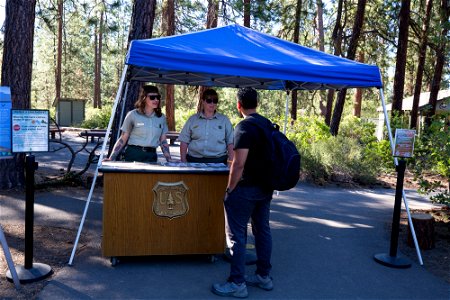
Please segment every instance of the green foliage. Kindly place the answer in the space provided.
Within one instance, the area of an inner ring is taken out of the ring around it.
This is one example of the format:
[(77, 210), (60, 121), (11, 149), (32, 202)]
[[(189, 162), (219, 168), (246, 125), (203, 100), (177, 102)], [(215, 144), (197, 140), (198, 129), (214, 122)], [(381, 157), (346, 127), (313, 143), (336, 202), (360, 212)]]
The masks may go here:
[(343, 129), (341, 134), (335, 137), (331, 136), (329, 129), (321, 119), (317, 117), (302, 117), (293, 123), (292, 127), (287, 131), (287, 135), (296, 145), (302, 156), (302, 169), (315, 181), (320, 181), (332, 179), (343, 180), (353, 180), (364, 184), (373, 183), (376, 179), (377, 174), (382, 170), (383, 166), (380, 162), (386, 160), (389, 155), (386, 150), (389, 146), (384, 142), (378, 143), (374, 137), (375, 127), (369, 123), (364, 123), (355, 118), (348, 118), (343, 121)]
[[(412, 166), (414, 174), (420, 185), (419, 192), (430, 195), (430, 199), (434, 202), (450, 205), (450, 138), (448, 121), (450, 114), (436, 115), (431, 125), (424, 130), (418, 140), (416, 140), (414, 158)], [(426, 178), (427, 173), (437, 174), (443, 177), (448, 182), (434, 181)]]
[(83, 121), (81, 125), (83, 128), (96, 129), (102, 129), (107, 128), (110, 119), (112, 107), (111, 105), (106, 105), (108, 106), (105, 106), (101, 109), (88, 108), (86, 112), (86, 117), (84, 121)]

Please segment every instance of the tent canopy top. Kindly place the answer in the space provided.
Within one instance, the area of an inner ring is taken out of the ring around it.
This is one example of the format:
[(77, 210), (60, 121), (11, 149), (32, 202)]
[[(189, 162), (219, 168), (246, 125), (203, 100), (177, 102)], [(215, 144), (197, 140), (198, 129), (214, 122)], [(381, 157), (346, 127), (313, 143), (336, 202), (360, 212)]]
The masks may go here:
[(237, 25), (230, 25), (222, 27), (174, 36), (152, 39), (132, 41), (125, 61), (129, 66), (128, 80), (134, 80), (166, 84), (216, 86), (223, 87), (253, 87), (258, 89), (279, 90), (290, 90), (297, 89), (304, 90), (382, 87), (380, 72), (378, 66), (368, 65), (318, 51)]

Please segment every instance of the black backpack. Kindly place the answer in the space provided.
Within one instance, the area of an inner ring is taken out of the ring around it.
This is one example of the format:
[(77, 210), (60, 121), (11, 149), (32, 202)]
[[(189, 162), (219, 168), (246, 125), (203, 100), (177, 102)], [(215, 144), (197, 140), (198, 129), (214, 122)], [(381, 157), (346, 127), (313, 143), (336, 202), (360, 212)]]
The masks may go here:
[(251, 116), (247, 119), (252, 123), (262, 129), (267, 139), (271, 145), (270, 162), (271, 160), (270, 173), (271, 181), (272, 185), (272, 189), (279, 191), (284, 191), (293, 188), (298, 183), (300, 172), (300, 165), (301, 157), (294, 143), (287, 138), (279, 129), (279, 125), (272, 123), (271, 127), (261, 123), (257, 118)]

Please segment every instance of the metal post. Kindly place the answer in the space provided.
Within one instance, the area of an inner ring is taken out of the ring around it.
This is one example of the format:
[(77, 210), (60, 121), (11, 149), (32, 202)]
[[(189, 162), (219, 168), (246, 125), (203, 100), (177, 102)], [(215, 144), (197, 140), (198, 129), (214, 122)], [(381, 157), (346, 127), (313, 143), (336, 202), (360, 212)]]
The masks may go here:
[(33, 264), (33, 237), (34, 215), (34, 175), (37, 168), (34, 155), (27, 155), (25, 160), (26, 176), (26, 194), (25, 217), (25, 263), (24, 265), (25, 269), (31, 269)]
[(111, 129), (114, 117), (122, 90), (123, 90), (123, 85), (126, 76), (128, 65), (125, 65), (123, 70), (121, 79), (112, 110), (111, 115), (103, 143), (99, 158), (90, 190), (85, 206), (77, 234), (71, 254), (68, 265), (73, 266), (73, 261), (78, 244), (81, 233), (85, 220), (92, 195), (95, 187), (96, 181), (98, 174), (98, 169), (101, 165), (106, 147), (107, 141), (110, 134)]
[[(402, 190), (402, 195), (408, 218), (408, 221), (410, 225), (411, 232), (413, 239), (416, 251), (417, 256), (419, 260), (420, 265), (423, 265), (423, 262), (420, 250), (415, 232), (414, 226), (412, 222), (408, 201), (406, 197), (406, 194), (404, 190)], [(389, 120), (385, 103), (383, 90), (381, 87), (380, 92), (380, 96), (382, 104), (385, 121), (387, 128), (389, 140), (390, 142), (391, 150), (394, 150), (394, 143), (390, 126), (390, 124)], [(394, 157), (394, 162), (396, 166), (398, 165), (398, 161), (397, 157)]]
[[(50, 266), (40, 263), (33, 263), (33, 243), (34, 209), (34, 177), (35, 171), (38, 167), (38, 165), (35, 161), (34, 155), (30, 154), (26, 156), (25, 162), (26, 178), (25, 177), (26, 185), (26, 196), (25, 219), (25, 262), (24, 266), (18, 266), (16, 269), (20, 282), (25, 283), (34, 282), (45, 278), (52, 274), (53, 272)], [(6, 276), (9, 281), (13, 280), (10, 272), (8, 272)]]
[(412, 266), (409, 260), (403, 257), (397, 256), (398, 241), (400, 220), (401, 204), (403, 187), (404, 175), (406, 168), (406, 161), (402, 159), (399, 162), (396, 168), (397, 172), (397, 184), (396, 188), (395, 201), (391, 233), (390, 250), (388, 255), (384, 253), (374, 255), (374, 259), (379, 263), (389, 267), (398, 268), (408, 268)]

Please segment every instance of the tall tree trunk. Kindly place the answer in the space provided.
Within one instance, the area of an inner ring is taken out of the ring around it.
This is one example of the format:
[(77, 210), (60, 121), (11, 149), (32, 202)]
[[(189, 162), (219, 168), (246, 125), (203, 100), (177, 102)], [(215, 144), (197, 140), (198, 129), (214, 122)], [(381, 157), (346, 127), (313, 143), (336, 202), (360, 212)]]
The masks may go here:
[(102, 107), (101, 92), (101, 78), (102, 62), (102, 58), (103, 38), (104, 16), (104, 10), (102, 9), (100, 17), (100, 24), (99, 31), (98, 44), (99, 42), (98, 51), (98, 59), (97, 66), (98, 64), (97, 71), (98, 72), (97, 79), (97, 104), (99, 109), (103, 108)]
[[(128, 43), (127, 47), (128, 49), (132, 40), (145, 39), (151, 38), (153, 29), (156, 7), (156, 0), (134, 0), (133, 5), (131, 24), (128, 39)], [(132, 81), (128, 86), (128, 92), (125, 100), (125, 104), (123, 114), (124, 115), (133, 109), (135, 103), (139, 95), (142, 83), (137, 81)], [(110, 141), (109, 151), (111, 151), (115, 143), (117, 134), (120, 129), (119, 121), (121, 113), (121, 109), (119, 106), (114, 117), (114, 124)]]
[[(219, 1), (217, 0), (208, 0), (208, 10), (206, 24), (206, 28), (208, 29), (217, 27), (218, 21)], [(202, 107), (202, 96), (203, 92), (208, 88), (204, 86), (200, 86), (198, 90), (197, 112), (200, 112)]]
[(431, 16), (432, 9), (433, 5), (433, 0), (427, 0), (426, 8), (425, 17), (422, 30), (419, 53), (419, 57), (416, 77), (415, 84), (413, 100), (410, 123), (410, 128), (413, 129), (417, 127), (418, 113), (418, 107), (421, 93), (422, 89), (422, 82), (425, 64), (426, 52), (428, 41), (428, 33)]
[[(36, 0), (7, 0), (5, 8), (4, 35), (4, 41), (2, 67), (1, 74), (1, 86), (10, 86), (12, 105), (13, 108), (26, 109), (30, 108), (31, 85), (33, 53), (33, 46), (35, 15)], [(0, 159), (0, 189), (8, 189), (20, 186), (24, 186), (25, 181), (24, 172), (24, 154), (15, 154), (13, 159)]]
[(57, 48), (57, 58), (55, 74), (55, 104), (59, 104), (59, 102), (61, 98), (61, 93), (62, 71), (62, 49), (63, 27), (63, 15), (64, 13), (63, 0), (58, 0), (58, 13), (57, 17), (58, 21), (58, 25)]
[[(316, 18), (318, 41), (318, 46), (319, 50), (323, 52), (325, 51), (324, 44), (325, 43), (324, 36), (323, 15), (323, 4), (322, 0), (317, 0), (317, 11)], [(327, 110), (325, 98), (325, 91), (319, 91), (319, 106), (321, 115), (322, 115), (325, 119)]]
[[(334, 48), (334, 55), (339, 56), (342, 54), (342, 35), (343, 33), (342, 20), (343, 0), (339, 0), (338, 5), (336, 21), (333, 31), (332, 35), (332, 39)], [(334, 90), (329, 89), (327, 96), (327, 101), (325, 119), (325, 123), (330, 127), (332, 111), (334, 96)]]
[[(168, 36), (174, 35), (175, 31), (175, 13), (174, 0), (166, 0), (163, 9), (163, 30), (166, 34)], [(175, 129), (175, 117), (174, 94), (174, 85), (168, 84), (164, 87), (166, 87), (166, 100), (165, 104), (166, 112), (166, 116), (169, 130), (174, 131)]]
[(446, 63), (446, 59), (448, 59), (448, 51), (446, 51), (447, 47), (448, 39), (447, 37), (448, 33), (448, 27), (450, 15), (450, 12), (448, 0), (441, 0), (440, 13), (441, 32), (439, 42), (436, 51), (436, 63), (435, 67), (431, 86), (429, 103), (431, 107), (427, 113), (426, 122), (427, 127), (431, 124), (432, 118), (436, 112), (437, 99), (441, 81), (442, 79), (443, 68)]
[[(94, 39), (95, 47), (95, 52), (94, 63), (95, 67), (94, 80), (94, 103), (93, 107), (101, 109), (102, 105), (101, 100), (101, 79), (102, 57), (103, 36), (104, 10), (104, 6), (100, 11), (100, 18), (98, 23), (96, 23), (95, 30), (95, 41)], [(104, 4), (99, 4), (102, 5)]]
[[(359, 88), (357, 88), (354, 96), (353, 115), (356, 117), (360, 118), (361, 116), (362, 101), (363, 89)], [(358, 59), (359, 62), (364, 63), (365, 58), (364, 57), (364, 52), (360, 51), (362, 52), (359, 52)]]
[[(302, 4), (302, 0), (297, 0), (294, 24), (294, 29), (293, 42), (298, 44), (299, 42), (301, 12)], [(293, 90), (291, 96), (291, 116), (292, 120), (296, 120), (297, 118), (297, 107), (298, 99), (297, 90)]]
[(94, 83), (93, 104), (93, 108), (97, 108), (98, 100), (97, 86), (98, 74), (98, 52), (99, 54), (98, 47), (98, 35), (99, 37), (98, 30), (98, 22), (95, 23), (94, 32)]
[(394, 80), (393, 93), (393, 98), (391, 114), (394, 116), (397, 114), (402, 114), (402, 104), (404, 91), (405, 73), (407, 54), (408, 36), (410, 13), (410, 0), (402, 0), (402, 1), (399, 17), (399, 33), (396, 62), (396, 67)]
[(249, 0), (243, 0), (244, 16), (244, 26), (250, 28), (250, 24), (251, 8), (251, 1)]
[[(360, 39), (361, 30), (363, 25), (365, 12), (366, 0), (358, 0), (356, 16), (355, 17), (355, 21), (353, 25), (352, 34), (348, 48), (347, 57), (349, 59), (354, 60), (356, 53), (359, 37)], [(330, 126), (330, 133), (335, 136), (338, 134), (339, 127), (345, 102), (346, 93), (346, 89), (342, 89), (339, 93), (334, 110)]]

